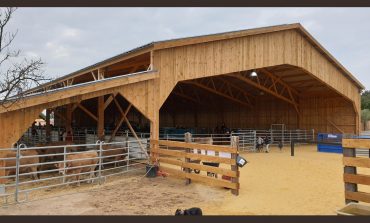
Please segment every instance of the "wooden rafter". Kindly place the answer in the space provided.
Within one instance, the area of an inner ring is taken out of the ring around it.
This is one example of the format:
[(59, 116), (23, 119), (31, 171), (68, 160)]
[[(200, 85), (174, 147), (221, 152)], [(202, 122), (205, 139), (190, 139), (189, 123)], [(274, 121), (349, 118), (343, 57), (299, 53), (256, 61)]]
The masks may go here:
[(250, 101), (245, 99), (246, 98), (238, 98), (233, 96), (227, 89), (228, 88), (216, 87), (213, 78), (209, 77), (208, 79), (202, 80), (185, 81), (182, 83), (190, 84), (196, 86), (200, 88), (228, 99), (232, 101), (248, 107), (251, 108), (252, 106), (250, 103)]
[(177, 85), (172, 92), (173, 94), (188, 100), (195, 103), (200, 104), (202, 103), (200, 101), (198, 96), (198, 99), (195, 94), (193, 98), (192, 96), (185, 93), (184, 93), (183, 89), (181, 85)]
[(250, 99), (252, 99), (254, 101), (256, 99), (255, 96), (249, 93), (244, 89), (243, 88), (236, 85), (231, 82), (225, 78), (223, 77), (219, 77), (219, 79), (220, 79), (226, 84), (233, 89), (235, 89), (241, 94), (242, 94), (249, 103), (252, 104)]
[(83, 111), (96, 121), (98, 121), (98, 117), (92, 113), (81, 104), (79, 103), (77, 103), (77, 106)]
[(91, 71), (91, 74), (95, 82), (97, 80), (96, 75), (95, 77), (94, 71)]
[[(298, 92), (280, 79), (268, 71), (263, 69), (258, 72), (257, 78), (251, 78), (244, 73), (229, 74), (227, 75), (236, 78), (246, 83), (255, 87), (272, 95), (289, 103), (293, 105), (297, 113), (300, 114), (298, 105), (297, 100), (298, 96)], [(269, 78), (268, 82), (264, 79)], [(263, 79), (264, 81), (259, 81)]]

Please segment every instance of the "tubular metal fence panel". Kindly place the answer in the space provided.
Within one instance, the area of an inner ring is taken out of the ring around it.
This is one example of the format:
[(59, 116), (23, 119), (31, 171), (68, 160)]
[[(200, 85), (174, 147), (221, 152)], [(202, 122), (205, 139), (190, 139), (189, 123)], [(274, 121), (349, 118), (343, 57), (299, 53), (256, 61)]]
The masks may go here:
[[(275, 130), (265, 130), (243, 129), (238, 129), (238, 130), (229, 134), (192, 134), (192, 138), (202, 138), (209, 137), (213, 139), (213, 144), (218, 145), (230, 145), (231, 136), (239, 136), (239, 151), (245, 151), (256, 152), (256, 142), (258, 137), (265, 138), (266, 136), (269, 138), (270, 144), (277, 145), (281, 141), (284, 145), (290, 144), (292, 140), (315, 140), (315, 135), (314, 130)], [(160, 134), (160, 139), (164, 140), (185, 141), (185, 134)]]
[[(84, 182), (101, 184), (108, 177), (139, 169), (144, 169), (147, 161), (147, 157), (139, 145), (138, 140), (132, 140), (130, 141), (106, 143), (102, 141), (98, 141), (94, 144), (85, 144), (35, 147), (25, 147), (24, 144), (18, 144), (16, 148), (1, 149), (1, 152), (7, 152), (7, 156), (0, 159), (5, 162), (5, 166), (0, 168), (4, 170), (6, 174), (0, 178), (6, 180), (5, 184), (0, 185), (0, 198), (3, 198), (3, 205), (13, 202), (22, 202), (21, 195), (27, 200), (29, 193), (33, 191), (66, 185), (77, 184)], [(149, 143), (147, 139), (141, 139), (140, 141), (147, 153), (149, 149)]]

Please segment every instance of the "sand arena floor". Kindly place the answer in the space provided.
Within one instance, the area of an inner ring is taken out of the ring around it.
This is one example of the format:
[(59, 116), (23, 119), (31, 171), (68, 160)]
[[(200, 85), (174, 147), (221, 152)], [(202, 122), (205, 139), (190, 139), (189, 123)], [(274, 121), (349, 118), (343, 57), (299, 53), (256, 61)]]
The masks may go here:
[(285, 146), (282, 152), (273, 146), (270, 153), (250, 153), (242, 155), (250, 162), (244, 167), (240, 169), (241, 173), (240, 181), (241, 187), (239, 196), (232, 195), (227, 189), (211, 187), (197, 183), (186, 186), (183, 180), (159, 177), (151, 179), (142, 177), (144, 170), (115, 177), (103, 185), (83, 185), (79, 188), (71, 186), (67, 189), (55, 189), (39, 192), (38, 200), (0, 208), (0, 215), (18, 215), (22, 214), (51, 215), (173, 215), (177, 208), (202, 207), (204, 215), (334, 215), (336, 210), (344, 206), (344, 186), (342, 178), (343, 171), (342, 154), (318, 153), (315, 146), (300, 146), (296, 149), (295, 157), (290, 157), (290, 148)]

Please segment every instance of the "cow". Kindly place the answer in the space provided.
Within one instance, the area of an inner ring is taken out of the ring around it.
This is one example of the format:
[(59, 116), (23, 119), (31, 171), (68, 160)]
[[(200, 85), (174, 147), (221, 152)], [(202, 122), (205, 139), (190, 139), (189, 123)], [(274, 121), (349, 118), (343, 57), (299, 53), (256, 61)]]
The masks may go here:
[(127, 148), (118, 148), (113, 145), (103, 145), (102, 148), (102, 154), (101, 156), (106, 158), (103, 158), (103, 163), (111, 161), (115, 161), (114, 163), (114, 167), (119, 166), (120, 160), (124, 160), (127, 156)]
[[(95, 150), (88, 150), (90, 151), (85, 151), (80, 153), (74, 154), (69, 154), (66, 156), (65, 167), (65, 173), (64, 170), (64, 163), (62, 162), (54, 165), (59, 169), (59, 174), (64, 175), (62, 174), (68, 175), (66, 176), (75, 174), (77, 175), (70, 177), (73, 178), (74, 176), (77, 182), (77, 186), (80, 186), (80, 174), (90, 172), (90, 178), (94, 178), (94, 171), (95, 169), (98, 165), (99, 159), (98, 152)], [(88, 182), (92, 183), (92, 179)]]
[[(33, 150), (21, 150), (20, 153), (20, 160), (19, 165), (24, 166), (24, 165), (28, 165), (30, 166), (20, 167), (19, 169), (19, 173), (23, 173), (32, 172), (31, 177), (35, 180), (39, 179), (39, 173), (37, 173), (39, 164), (39, 157), (35, 157), (23, 158), (21, 157), (30, 156), (35, 156), (39, 155), (37, 151)], [(15, 158), (13, 159), (9, 159), (5, 160), (5, 166), (8, 167), (13, 167), (15, 168), (10, 168), (5, 170), (5, 175), (7, 176), (16, 174), (16, 151), (11, 151), (6, 154), (6, 158)], [(35, 165), (32, 164), (37, 164)]]
[[(40, 155), (45, 155), (41, 157), (40, 158), (40, 163), (50, 162), (57, 161), (62, 161), (64, 156), (63, 154), (64, 152), (64, 146), (72, 145), (72, 142), (69, 142), (62, 141), (58, 142), (51, 142), (46, 145), (40, 144), (35, 146), (38, 147), (43, 147), (37, 150)], [(84, 148), (81, 147), (66, 147), (66, 153), (80, 151)], [(41, 170), (46, 170), (53, 169), (55, 165), (51, 164), (40, 164)], [(61, 146), (59, 147), (53, 147), (55, 146)], [(47, 147), (49, 146), (54, 146), (52, 147)], [(56, 154), (61, 154), (59, 155), (54, 155)]]

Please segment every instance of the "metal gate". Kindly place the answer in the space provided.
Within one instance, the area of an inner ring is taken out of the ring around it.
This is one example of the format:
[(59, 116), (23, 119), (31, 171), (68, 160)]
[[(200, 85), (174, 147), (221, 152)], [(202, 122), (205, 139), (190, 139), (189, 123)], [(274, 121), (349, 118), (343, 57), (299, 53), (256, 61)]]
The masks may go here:
[(0, 168), (6, 175), (0, 176), (0, 180), (5, 181), (5, 183), (0, 185), (0, 196), (3, 205), (15, 202), (21, 202), (29, 199), (29, 194), (33, 191), (74, 184), (88, 183), (101, 184), (105, 182), (106, 178), (112, 176), (140, 169), (144, 169), (147, 162), (146, 153), (139, 144), (144, 145), (144, 150), (149, 150), (149, 145), (148, 139), (106, 143), (102, 141), (98, 141), (94, 144), (62, 145), (55, 146), (33, 147), (28, 148), (23, 144), (18, 145), (16, 148), (0, 149), (0, 153), (6, 153), (5, 157), (0, 159), (5, 165)]

